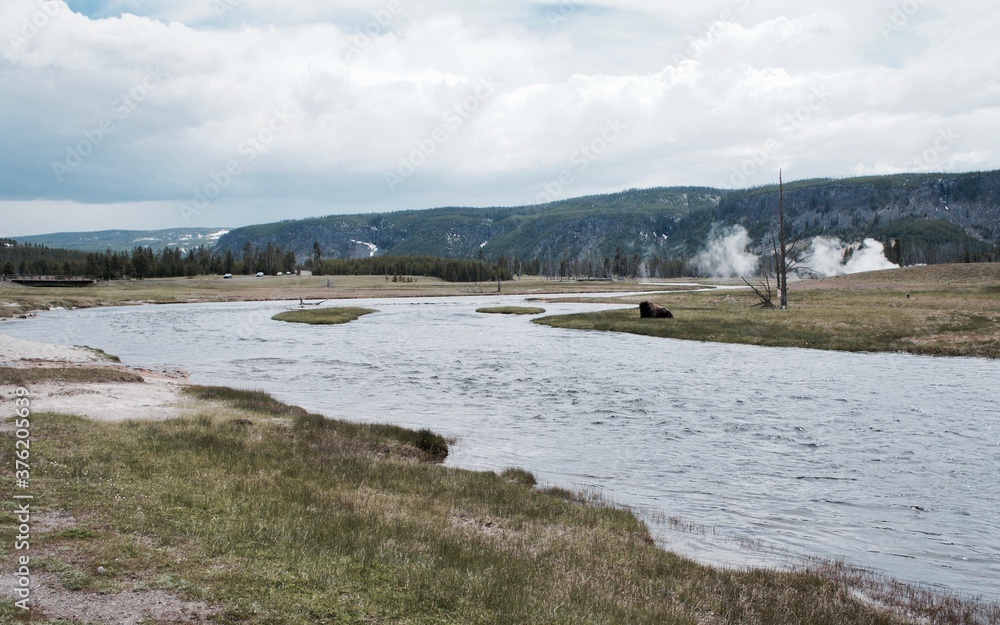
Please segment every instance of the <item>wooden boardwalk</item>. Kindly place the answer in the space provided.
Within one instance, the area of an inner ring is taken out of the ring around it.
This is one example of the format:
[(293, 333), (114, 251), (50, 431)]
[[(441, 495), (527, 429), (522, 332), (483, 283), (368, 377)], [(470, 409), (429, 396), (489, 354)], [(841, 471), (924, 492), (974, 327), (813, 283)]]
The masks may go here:
[(4, 275), (2, 280), (26, 286), (37, 287), (83, 287), (92, 285), (97, 283), (98, 279), (94, 276), (80, 276), (48, 275), (44, 276)]

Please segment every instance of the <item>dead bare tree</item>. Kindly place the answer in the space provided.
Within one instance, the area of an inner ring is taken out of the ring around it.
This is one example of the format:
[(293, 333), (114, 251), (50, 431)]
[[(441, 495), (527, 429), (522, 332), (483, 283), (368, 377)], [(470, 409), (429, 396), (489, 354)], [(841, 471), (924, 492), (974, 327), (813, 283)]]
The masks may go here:
[[(757, 306), (769, 309), (776, 308), (774, 301), (775, 289), (779, 297), (779, 307), (784, 310), (788, 308), (788, 275), (799, 270), (812, 271), (802, 265), (806, 257), (805, 248), (800, 235), (791, 240), (785, 224), (783, 184), (782, 173), (779, 169), (778, 230), (771, 233), (772, 253), (769, 263), (770, 267), (763, 272), (763, 278), (755, 285), (743, 278), (744, 282), (752, 289), (759, 300)], [(773, 289), (769, 277), (772, 270), (775, 276), (775, 286)]]
[(768, 275), (765, 273), (763, 277), (757, 284), (753, 284), (743, 277), (743, 281), (753, 290), (759, 301), (755, 306), (767, 309), (775, 309), (773, 301), (774, 292)]

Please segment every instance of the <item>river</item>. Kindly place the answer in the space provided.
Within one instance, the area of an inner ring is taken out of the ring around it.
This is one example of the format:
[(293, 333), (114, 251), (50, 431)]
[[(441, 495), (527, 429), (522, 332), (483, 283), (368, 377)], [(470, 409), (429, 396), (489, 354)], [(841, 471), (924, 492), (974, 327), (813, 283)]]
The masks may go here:
[[(273, 314), (296, 306), (288, 302), (151, 306), (46, 312), (31, 320), (3, 323), (0, 330), (15, 337), (98, 347), (135, 366), (178, 368), (191, 372), (193, 382), (266, 390), (283, 400), (334, 417), (428, 428), (457, 440), (447, 464), (474, 469), (525, 468), (546, 484), (599, 493), (612, 502), (628, 505), (659, 521), (676, 516), (684, 522), (653, 527), (664, 546), (711, 563), (745, 565), (793, 561), (808, 556), (835, 558), (940, 590), (1000, 601), (1000, 408), (997, 401), (1000, 361), (895, 354), (858, 354), (689, 342), (618, 334), (561, 330), (531, 324), (529, 318), (477, 314), (478, 305), (524, 304), (523, 297), (351, 301), (380, 311), (344, 326), (311, 326), (270, 321)], [(549, 314), (600, 309), (597, 305), (545, 303)]]

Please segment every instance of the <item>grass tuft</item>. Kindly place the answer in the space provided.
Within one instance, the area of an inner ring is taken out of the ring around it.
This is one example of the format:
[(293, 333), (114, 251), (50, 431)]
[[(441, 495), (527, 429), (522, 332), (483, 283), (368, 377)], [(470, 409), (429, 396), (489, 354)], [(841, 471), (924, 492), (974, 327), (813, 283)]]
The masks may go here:
[(97, 356), (102, 360), (114, 363), (121, 363), (120, 357), (108, 353), (101, 349), (87, 346), (76, 346), (89, 351), (93, 353)]
[(543, 308), (508, 306), (503, 306), (499, 307), (485, 307), (477, 309), (476, 313), (512, 315), (532, 315), (543, 314), (547, 311)]
[(130, 371), (107, 367), (32, 367), (28, 368), (14, 367), (0, 367), (0, 384), (21, 386), (51, 382), (77, 383), (83, 384), (143, 383), (144, 379), (139, 375)]
[(204, 400), (222, 402), (236, 409), (265, 414), (278, 417), (298, 417), (308, 414), (304, 409), (281, 402), (267, 393), (262, 391), (233, 389), (226, 387), (193, 385), (184, 388), (183, 392), (196, 398)]
[(356, 307), (328, 307), (315, 309), (286, 311), (273, 316), (273, 320), (314, 325), (333, 325), (349, 323), (365, 315), (377, 312), (376, 310)]
[(500, 476), (509, 482), (526, 486), (530, 488), (537, 485), (537, 481), (532, 473), (523, 469), (513, 467), (506, 469), (500, 473)]

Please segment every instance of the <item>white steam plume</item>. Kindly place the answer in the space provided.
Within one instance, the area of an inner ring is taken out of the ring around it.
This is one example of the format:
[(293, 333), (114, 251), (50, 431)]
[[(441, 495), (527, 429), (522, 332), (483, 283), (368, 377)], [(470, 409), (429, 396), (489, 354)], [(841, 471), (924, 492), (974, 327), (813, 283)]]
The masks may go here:
[[(803, 265), (824, 277), (896, 268), (900, 267), (886, 258), (883, 244), (874, 239), (865, 239), (863, 243), (848, 245), (835, 238), (815, 237), (807, 250)], [(854, 251), (845, 258), (845, 254), (849, 248)]]
[[(801, 265), (803, 269), (808, 269), (810, 274), (825, 277), (897, 268), (900, 266), (886, 259), (883, 243), (869, 237), (861, 243), (846, 244), (836, 238), (814, 237), (806, 250)], [(757, 273), (760, 257), (748, 251), (751, 241), (747, 230), (739, 225), (724, 227), (712, 226), (705, 249), (696, 255), (693, 260), (700, 273), (707, 276), (725, 278), (753, 275)]]
[(751, 240), (746, 229), (739, 225), (726, 228), (713, 226), (705, 249), (694, 257), (694, 261), (700, 273), (708, 276), (724, 278), (752, 275), (757, 272), (759, 257), (748, 251)]

